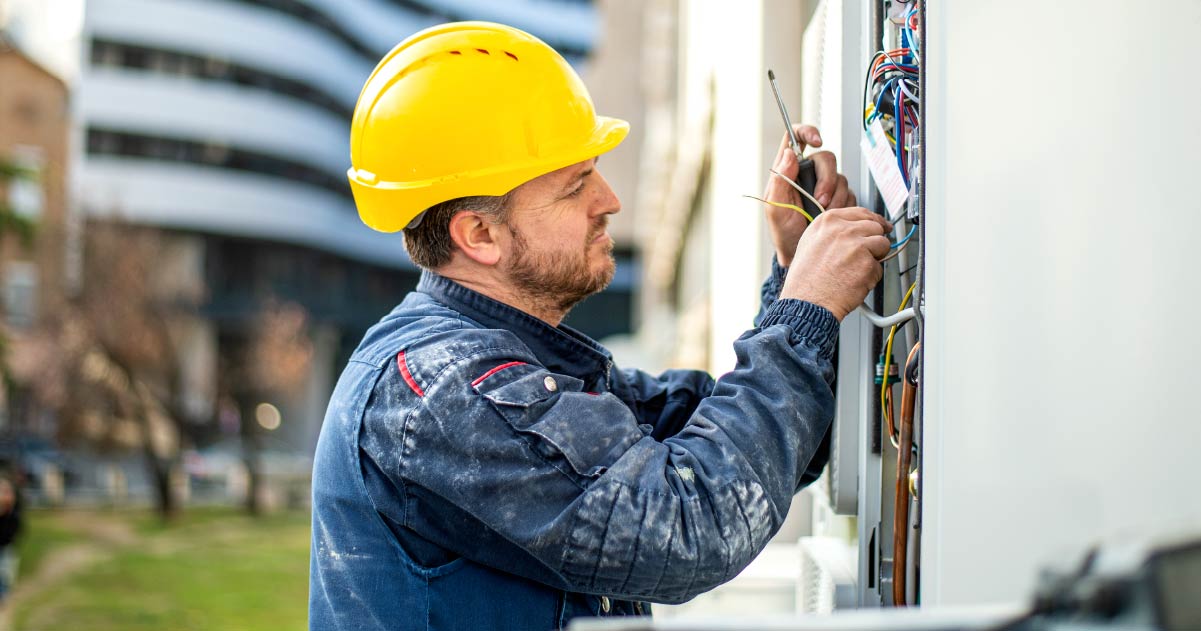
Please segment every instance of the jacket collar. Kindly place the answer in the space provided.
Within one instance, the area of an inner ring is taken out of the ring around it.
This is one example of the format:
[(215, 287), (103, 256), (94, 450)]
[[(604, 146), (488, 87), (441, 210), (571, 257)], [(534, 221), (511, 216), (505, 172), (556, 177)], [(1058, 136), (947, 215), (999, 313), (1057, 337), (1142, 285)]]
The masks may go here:
[(591, 381), (590, 377), (599, 374), (608, 386), (611, 355), (604, 347), (581, 332), (565, 325), (553, 327), (544, 321), (513, 307), (493, 299), (428, 270), (423, 270), (416, 291), (427, 294), (437, 301), (486, 327), (505, 330), (514, 333), (534, 354), (545, 367), (552, 371)]

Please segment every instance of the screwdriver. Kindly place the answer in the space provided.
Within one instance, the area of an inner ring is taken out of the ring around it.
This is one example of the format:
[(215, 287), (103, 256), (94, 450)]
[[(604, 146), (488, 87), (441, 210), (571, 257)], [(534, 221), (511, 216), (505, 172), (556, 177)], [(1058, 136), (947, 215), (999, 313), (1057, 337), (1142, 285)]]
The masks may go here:
[[(796, 156), (799, 168), (795, 183), (812, 195), (815, 189), (817, 180), (814, 163), (811, 159), (803, 158), (801, 146), (792, 125), (777, 85), (773, 71), (769, 69), (767, 73), (771, 89), (776, 100), (787, 131), (790, 146)], [(802, 207), (815, 218), (822, 210), (812, 201), (806, 198), (802, 200)]]

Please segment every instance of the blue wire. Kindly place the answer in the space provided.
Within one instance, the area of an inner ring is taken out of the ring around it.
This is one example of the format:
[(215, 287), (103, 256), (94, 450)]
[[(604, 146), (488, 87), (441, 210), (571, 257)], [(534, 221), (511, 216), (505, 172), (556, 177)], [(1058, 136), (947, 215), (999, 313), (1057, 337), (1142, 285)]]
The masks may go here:
[(898, 167), (907, 189), (909, 186), (909, 180), (903, 158), (905, 140), (903, 136), (896, 132), (900, 130), (902, 112), (900, 94), (900, 86), (898, 83), (894, 95), (894, 130), (896, 137), (896, 153)]
[(908, 241), (915, 233), (916, 229), (916, 225), (914, 225), (903, 239), (891, 245), (889, 249), (895, 249), (900, 247)]
[(892, 84), (899, 80), (897, 76), (889, 79), (883, 84), (875, 102), (874, 107), (873, 114), (869, 121), (881, 115), (880, 110), (880, 106), (884, 96)]
[(891, 79), (885, 83), (875, 101), (872, 114), (868, 117), (867, 122), (870, 123), (881, 116), (880, 107), (888, 85), (892, 81)]

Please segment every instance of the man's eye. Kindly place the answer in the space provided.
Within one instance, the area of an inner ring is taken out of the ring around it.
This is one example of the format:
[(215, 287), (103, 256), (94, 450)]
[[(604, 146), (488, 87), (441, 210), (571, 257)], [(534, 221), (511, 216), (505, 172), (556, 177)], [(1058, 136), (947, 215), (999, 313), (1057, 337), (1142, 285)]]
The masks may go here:
[(584, 189), (586, 185), (582, 184), (572, 191), (567, 194), (566, 197), (576, 197), (580, 195)]

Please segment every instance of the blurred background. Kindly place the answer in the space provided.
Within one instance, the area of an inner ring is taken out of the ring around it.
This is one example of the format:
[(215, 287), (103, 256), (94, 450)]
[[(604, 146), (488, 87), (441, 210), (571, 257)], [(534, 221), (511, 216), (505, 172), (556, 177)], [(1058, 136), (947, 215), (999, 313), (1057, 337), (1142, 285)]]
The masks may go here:
[[(377, 234), (359, 223), (345, 178), (349, 121), (360, 87), (380, 57), (406, 36), (440, 22), (475, 19), (498, 21), (527, 30), (557, 48), (585, 78), (600, 112), (631, 121), (632, 134), (601, 166), (625, 207), (612, 223), (619, 269), (611, 287), (573, 310), (568, 322), (610, 346), (621, 364), (653, 371), (674, 366), (723, 371), (734, 363), (728, 343), (750, 325), (771, 252), (758, 205), (739, 196), (758, 193), (783, 129), (762, 75), (772, 65), (791, 108), (801, 113), (801, 40), (818, 2), (693, 3), (676, 0), (0, 0), (0, 292), (4, 354), (0, 414), (0, 465), (19, 491), (21, 516), (4, 623), (18, 629), (301, 629), (306, 623), (310, 460), (332, 384), (365, 330), (413, 288), (418, 276), (397, 235)], [(800, 606), (795, 586), (797, 527), (791, 525), (741, 583), (762, 610), (792, 611)], [(702, 609), (727, 597), (721, 591), (689, 606)], [(802, 495), (795, 523), (812, 521)]]

